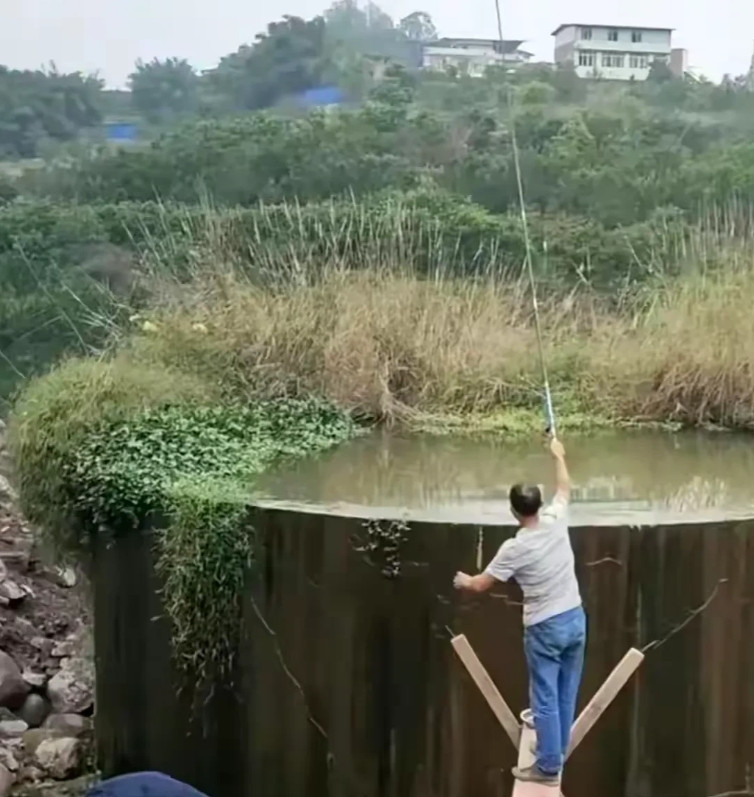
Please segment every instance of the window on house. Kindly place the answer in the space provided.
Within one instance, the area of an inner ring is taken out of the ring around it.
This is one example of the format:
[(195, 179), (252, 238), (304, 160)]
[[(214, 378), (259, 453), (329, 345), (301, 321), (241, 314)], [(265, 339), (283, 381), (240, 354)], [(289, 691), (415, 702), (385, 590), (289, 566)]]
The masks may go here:
[(631, 54), (629, 60), (630, 68), (635, 69), (647, 69), (649, 64), (648, 63), (648, 55), (635, 55)]
[(609, 68), (622, 68), (624, 65), (624, 55), (620, 53), (602, 53), (602, 66)]
[(641, 43), (642, 41), (642, 32), (640, 31), (632, 31), (632, 42), (635, 43)]
[(584, 40), (591, 40), (592, 38), (592, 29), (590, 28), (582, 28), (581, 31), (581, 39)]
[(618, 31), (614, 29), (612, 29), (608, 31), (608, 40), (612, 42), (617, 42), (618, 40)]
[(580, 51), (578, 55), (578, 65), (584, 67), (593, 67), (595, 64), (595, 55), (593, 52), (585, 51)]

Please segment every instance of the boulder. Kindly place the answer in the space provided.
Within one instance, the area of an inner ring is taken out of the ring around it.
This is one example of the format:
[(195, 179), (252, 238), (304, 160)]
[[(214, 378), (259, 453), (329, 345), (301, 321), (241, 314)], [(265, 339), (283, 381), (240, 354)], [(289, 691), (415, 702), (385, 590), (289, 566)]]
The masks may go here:
[(15, 779), (12, 773), (2, 764), (0, 764), (0, 797), (6, 797), (9, 795)]
[(33, 689), (43, 689), (48, 681), (48, 678), (46, 674), (27, 670), (22, 673), (23, 680)]
[(61, 731), (50, 729), (39, 728), (26, 731), (23, 735), (23, 748), (27, 756), (34, 756), (39, 746), (45, 741), (47, 741), (65, 738), (69, 735)]
[(18, 716), (32, 728), (36, 728), (42, 725), (50, 713), (51, 707), (48, 701), (43, 696), (33, 693), (28, 695), (22, 706), (17, 712)]
[(13, 580), (6, 578), (0, 584), (0, 604), (9, 606), (13, 608), (20, 604), (28, 596), (28, 590), (20, 586)]
[(44, 770), (53, 778), (57, 780), (64, 780), (80, 775), (84, 761), (84, 751), (82, 743), (78, 740), (73, 738), (46, 739), (38, 747), (35, 754), (35, 759), (38, 766)]
[(55, 569), (55, 583), (59, 586), (65, 588), (72, 588), (76, 586), (77, 582), (77, 574), (75, 569), (71, 567), (60, 567)]
[(20, 719), (4, 720), (0, 720), (0, 739), (20, 738), (28, 730), (29, 726), (24, 720)]
[(51, 730), (63, 734), (68, 737), (77, 738), (91, 731), (93, 727), (92, 719), (77, 714), (51, 714), (44, 722), (42, 727), (46, 730)]
[(16, 711), (23, 703), (30, 690), (30, 686), (24, 681), (19, 668), (11, 657), (0, 650), (0, 707), (6, 707)]
[(94, 663), (85, 658), (71, 658), (61, 661), (61, 670), (51, 678), (47, 686), (47, 693), (53, 709), (57, 714), (84, 713), (91, 710), (94, 702)]

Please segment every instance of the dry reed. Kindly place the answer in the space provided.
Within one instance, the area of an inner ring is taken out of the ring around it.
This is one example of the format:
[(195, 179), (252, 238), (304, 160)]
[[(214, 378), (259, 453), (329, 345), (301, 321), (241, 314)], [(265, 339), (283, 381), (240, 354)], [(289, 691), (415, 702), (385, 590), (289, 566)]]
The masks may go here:
[[(159, 252), (147, 271), (154, 302), (151, 332), (137, 334), (128, 344), (138, 357), (158, 365), (167, 364), (195, 374), (235, 396), (322, 394), (356, 411), (385, 420), (441, 414), (467, 416), (538, 406), (541, 380), (533, 330), (529, 286), (520, 274), (498, 273), (489, 263), (475, 279), (452, 277), (438, 251), (436, 268), (418, 275), (413, 267), (411, 247), (400, 240), (390, 258), (382, 229), (361, 237), (361, 249), (336, 256), (336, 245), (303, 257), (300, 249), (268, 251), (260, 238), (252, 236), (240, 262), (237, 244), (231, 250), (212, 227), (195, 250), (188, 277), (169, 276)], [(549, 367), (560, 414), (587, 413), (615, 419), (754, 427), (754, 272), (752, 224), (735, 225), (727, 218), (710, 216), (710, 223), (674, 241), (680, 265), (674, 277), (660, 275), (618, 301), (594, 295), (587, 287), (540, 297)]]

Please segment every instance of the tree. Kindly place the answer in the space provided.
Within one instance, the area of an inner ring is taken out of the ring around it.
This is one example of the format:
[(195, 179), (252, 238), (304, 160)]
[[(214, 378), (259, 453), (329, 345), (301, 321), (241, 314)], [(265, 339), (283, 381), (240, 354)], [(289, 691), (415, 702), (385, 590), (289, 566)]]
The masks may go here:
[(396, 28), (391, 17), (375, 4), (369, 1), (364, 8), (360, 8), (356, 0), (337, 0), (334, 4), (328, 8), (324, 15), (326, 26), (326, 47), (334, 63), (338, 65), (367, 57), (385, 58), (403, 63), (407, 66), (412, 56), (412, 47), (402, 32)]
[(298, 17), (286, 15), (282, 21), (269, 24), (266, 33), (258, 34), (255, 44), (242, 46), (237, 52), (223, 58), (218, 66), (208, 78), (215, 90), (227, 97), (235, 108), (252, 110), (270, 107), (284, 97), (320, 86), (330, 63), (325, 48), (325, 20), (319, 16), (307, 22)]
[(654, 59), (651, 64), (647, 80), (654, 83), (662, 83), (671, 81), (675, 77), (670, 67), (664, 60), (658, 59)]
[(84, 76), (78, 73), (60, 74), (54, 67), (48, 72), (11, 70), (0, 65), (0, 156), (29, 158), (39, 155), (40, 146), (46, 141), (63, 142), (73, 140), (82, 129), (94, 127), (101, 122), (100, 102), (103, 84), (96, 76)]
[(137, 60), (135, 72), (130, 75), (129, 82), (132, 94), (132, 102), (135, 109), (149, 121), (158, 122), (173, 117), (190, 114), (196, 111), (198, 102), (199, 77), (191, 65), (185, 59), (171, 58), (161, 61), (155, 58), (149, 64)]
[(398, 28), (409, 40), (416, 41), (431, 41), (437, 39), (437, 31), (431, 17), (428, 13), (421, 11), (416, 11), (403, 18), (400, 22)]

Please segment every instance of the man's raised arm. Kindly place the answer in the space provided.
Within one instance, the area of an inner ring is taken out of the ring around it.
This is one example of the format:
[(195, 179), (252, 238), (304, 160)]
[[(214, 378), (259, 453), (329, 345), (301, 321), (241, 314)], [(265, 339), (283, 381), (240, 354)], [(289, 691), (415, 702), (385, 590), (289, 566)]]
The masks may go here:
[(553, 437), (550, 444), (550, 449), (555, 461), (556, 497), (567, 503), (570, 498), (571, 484), (570, 477), (565, 460), (565, 450), (562, 444), (557, 438)]

